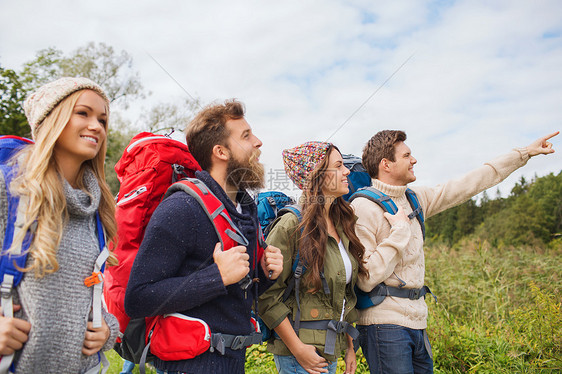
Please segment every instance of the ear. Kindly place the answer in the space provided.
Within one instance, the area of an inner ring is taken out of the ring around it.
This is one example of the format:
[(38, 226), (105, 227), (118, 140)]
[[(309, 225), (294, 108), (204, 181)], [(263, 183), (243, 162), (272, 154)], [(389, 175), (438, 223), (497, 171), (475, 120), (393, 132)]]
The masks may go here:
[(382, 171), (389, 172), (391, 168), (390, 162), (388, 159), (384, 158), (380, 161), (379, 167), (379, 171)]
[(227, 147), (218, 144), (213, 147), (212, 151), (212, 155), (220, 160), (227, 161), (230, 157), (230, 153)]

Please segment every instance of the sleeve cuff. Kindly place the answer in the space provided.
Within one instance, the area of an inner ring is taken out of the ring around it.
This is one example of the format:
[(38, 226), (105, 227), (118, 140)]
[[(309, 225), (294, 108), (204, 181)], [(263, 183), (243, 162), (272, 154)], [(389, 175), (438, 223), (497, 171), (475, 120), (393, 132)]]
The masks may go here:
[(527, 147), (522, 147), (518, 148), (514, 148), (515, 152), (516, 150), (520, 155), (521, 159), (523, 162), (527, 162), (530, 158)]
[(289, 311), (284, 304), (280, 302), (281, 305), (270, 310), (266, 318), (262, 317), (263, 320), (270, 329), (274, 329), (289, 315)]

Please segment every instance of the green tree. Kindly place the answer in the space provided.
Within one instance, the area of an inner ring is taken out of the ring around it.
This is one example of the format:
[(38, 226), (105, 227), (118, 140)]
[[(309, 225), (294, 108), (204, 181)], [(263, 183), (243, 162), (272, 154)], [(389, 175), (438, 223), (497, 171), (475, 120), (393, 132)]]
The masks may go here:
[(141, 114), (139, 121), (142, 125), (142, 128), (151, 132), (155, 132), (177, 130), (183, 131), (193, 116), (193, 115), (201, 106), (198, 100), (194, 101), (189, 99), (185, 99), (178, 104), (172, 103), (161, 103), (154, 106)]
[(481, 219), (484, 220), (489, 216), (494, 214), (502, 210), (505, 206), (505, 199), (501, 195), (499, 188), (496, 188), (496, 195), (495, 199), (490, 199), (485, 190), (483, 193), (482, 198), (480, 201), (480, 211)]
[(494, 244), (521, 245), (535, 245), (549, 242), (559, 233), (562, 226), (562, 172), (556, 176), (552, 173), (546, 176), (528, 182), (522, 178), (513, 188), (502, 209), (485, 217), (484, 224), (478, 229), (477, 236), (490, 241)]
[(53, 47), (41, 50), (37, 53), (35, 58), (25, 64), (21, 74), (26, 89), (31, 90), (63, 76), (80, 76), (88, 78), (99, 84), (104, 90), (112, 104), (116, 104), (123, 108), (127, 108), (131, 100), (144, 98), (145, 96), (138, 72), (134, 70), (132, 57), (125, 51), (116, 52), (114, 48), (103, 43), (90, 42), (86, 45), (75, 50), (67, 56), (61, 51)]
[(530, 186), (524, 176), (521, 176), (519, 181), (515, 183), (515, 184), (511, 191), (510, 196), (511, 197), (516, 197), (521, 195), (528, 191), (528, 190)]
[(465, 237), (473, 233), (477, 225), (481, 222), (481, 218), (479, 213), (479, 209), (474, 200), (471, 199), (466, 202), (456, 207), (456, 213), (455, 229), (453, 235), (453, 243), (457, 243)]
[(27, 94), (27, 92), (19, 76), (14, 70), (6, 69), (0, 66), (0, 134), (6, 134), (30, 137), (30, 130), (23, 109), (22, 104)]
[(557, 176), (552, 173), (540, 178), (537, 178), (529, 190), (529, 196), (538, 206), (545, 220), (546, 227), (551, 236), (561, 233), (562, 229), (562, 171)]

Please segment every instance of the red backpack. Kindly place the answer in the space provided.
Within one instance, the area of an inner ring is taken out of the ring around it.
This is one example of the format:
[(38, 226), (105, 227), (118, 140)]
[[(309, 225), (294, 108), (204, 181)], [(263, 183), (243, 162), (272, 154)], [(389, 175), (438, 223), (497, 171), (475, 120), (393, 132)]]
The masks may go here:
[[(120, 325), (120, 332), (124, 334), (130, 319), (124, 309), (124, 299), (130, 272), (136, 255), (145, 233), (145, 229), (154, 211), (171, 184), (184, 177), (195, 177), (195, 171), (202, 170), (189, 151), (186, 144), (163, 135), (156, 135), (146, 131), (135, 136), (124, 151), (122, 156), (115, 167), (121, 185), (116, 201), (116, 208), (117, 232), (118, 238), (116, 247), (112, 248), (119, 261), (117, 266), (109, 267), (105, 273), (104, 292), (108, 311), (117, 317)], [(118, 339), (116, 347), (118, 351), (122, 339)]]
[[(233, 336), (222, 334), (212, 334), (207, 324), (203, 321), (178, 314), (136, 319), (131, 320), (125, 312), (124, 305), (125, 294), (130, 272), (144, 235), (146, 226), (158, 204), (167, 196), (178, 190), (184, 191), (197, 200), (209, 217), (222, 244), (223, 250), (227, 250), (238, 244), (247, 245), (247, 241), (234, 225), (223, 204), (199, 179), (193, 179), (196, 170), (202, 170), (190, 153), (186, 145), (168, 137), (144, 132), (133, 138), (115, 167), (121, 185), (117, 200), (116, 215), (118, 240), (114, 252), (118, 258), (119, 265), (107, 268), (104, 287), (105, 297), (109, 312), (116, 316), (120, 324), (121, 337), (113, 348), (124, 358), (130, 361), (143, 364), (149, 352), (165, 360), (179, 360), (191, 358), (210, 349), (224, 352), (224, 346), (231, 347), (234, 339), (241, 347), (261, 342), (261, 334), (255, 320), (252, 321), (257, 331), (247, 336)], [(259, 245), (254, 267), (258, 264), (264, 250)], [(261, 231), (257, 241), (261, 243)], [(140, 368), (144, 372), (142, 364)]]

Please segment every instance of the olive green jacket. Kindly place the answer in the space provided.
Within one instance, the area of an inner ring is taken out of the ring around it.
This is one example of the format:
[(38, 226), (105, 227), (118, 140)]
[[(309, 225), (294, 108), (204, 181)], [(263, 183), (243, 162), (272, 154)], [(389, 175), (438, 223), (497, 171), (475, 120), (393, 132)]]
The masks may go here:
[[(331, 293), (327, 296), (322, 290), (314, 293), (308, 292), (301, 280), (300, 289), (301, 321), (310, 321), (330, 319), (340, 321), (344, 296), (346, 301), (345, 305), (344, 320), (351, 324), (357, 321), (358, 314), (355, 308), (356, 302), (356, 296), (354, 290), (358, 274), (358, 264), (356, 260), (349, 252), (349, 240), (345, 235), (341, 227), (336, 229), (348, 253), (353, 268), (352, 281), (347, 286), (344, 263), (336, 240), (329, 235), (328, 239), (324, 264), (324, 274)], [(300, 234), (298, 218), (293, 214), (286, 214), (277, 219), (267, 239), (267, 243), (279, 248), (284, 256), (283, 263), (283, 270), (276, 283), (259, 297), (259, 314), (269, 328), (274, 329), (287, 317), (291, 320), (296, 315), (297, 307), (294, 290), (285, 302), (282, 301), (283, 294), (292, 275), (292, 266), (297, 254), (297, 241)], [(299, 335), (300, 340), (306, 344), (314, 345), (327, 360), (335, 361), (337, 357), (324, 354), (324, 345), (326, 337), (326, 331), (300, 328)], [(280, 338), (268, 341), (268, 350), (272, 353), (280, 355), (293, 355)], [(337, 338), (335, 351), (336, 355), (347, 348), (347, 338), (345, 333), (340, 333)]]

